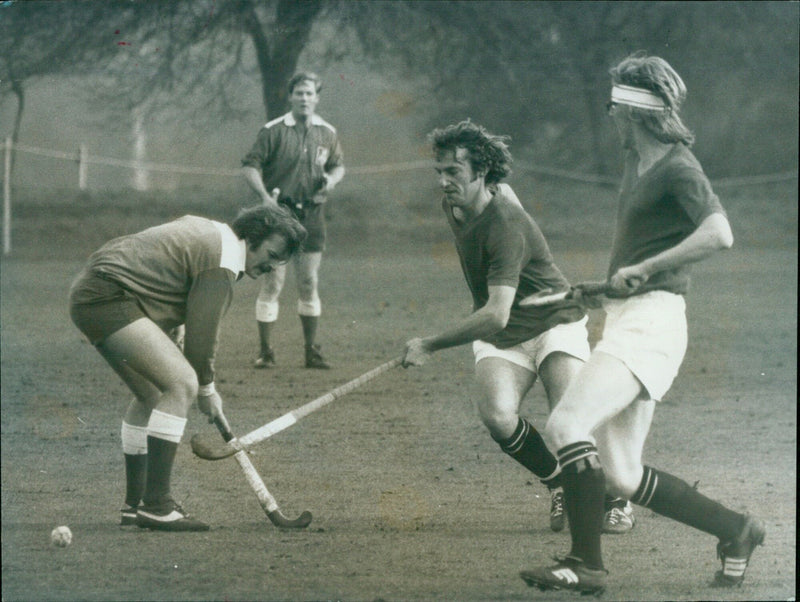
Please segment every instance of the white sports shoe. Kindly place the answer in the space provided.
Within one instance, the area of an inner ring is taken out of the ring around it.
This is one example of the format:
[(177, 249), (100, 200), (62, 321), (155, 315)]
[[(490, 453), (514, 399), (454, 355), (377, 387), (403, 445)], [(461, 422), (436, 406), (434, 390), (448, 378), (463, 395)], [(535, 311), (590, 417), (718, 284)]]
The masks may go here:
[(605, 513), (602, 529), (602, 532), (606, 534), (623, 534), (632, 530), (635, 524), (635, 518), (633, 512), (633, 508), (629, 500), (623, 508), (614, 507)]

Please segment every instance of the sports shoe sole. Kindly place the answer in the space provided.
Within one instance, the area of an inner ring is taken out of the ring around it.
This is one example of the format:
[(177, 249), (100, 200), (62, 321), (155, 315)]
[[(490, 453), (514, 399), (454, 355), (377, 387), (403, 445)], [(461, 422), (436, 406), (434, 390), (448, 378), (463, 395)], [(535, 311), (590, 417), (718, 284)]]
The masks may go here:
[(127, 526), (137, 526), (136, 514), (134, 513), (132, 514), (124, 513), (121, 515), (120, 526), (124, 527)]
[(582, 595), (593, 595), (597, 597), (601, 596), (605, 591), (605, 585), (601, 585), (581, 587), (566, 587), (559, 583), (554, 583), (529, 571), (521, 571), (520, 576), (529, 587), (535, 587), (543, 592), (550, 591), (558, 591), (562, 590), (579, 592)]
[(197, 532), (210, 530), (209, 525), (197, 520), (185, 516), (177, 511), (173, 511), (164, 517), (140, 510), (137, 514), (136, 521), (136, 525), (141, 528), (145, 528), (154, 530), (178, 532), (185, 532), (192, 531)]

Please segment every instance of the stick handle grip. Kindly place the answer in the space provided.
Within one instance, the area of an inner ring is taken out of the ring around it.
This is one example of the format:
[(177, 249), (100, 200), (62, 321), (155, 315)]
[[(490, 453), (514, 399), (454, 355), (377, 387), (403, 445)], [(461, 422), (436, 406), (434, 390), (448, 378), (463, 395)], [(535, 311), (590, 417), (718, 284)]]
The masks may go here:
[(223, 414), (220, 414), (214, 418), (213, 422), (222, 436), (226, 442), (230, 442), (234, 437), (230, 426), (227, 420)]

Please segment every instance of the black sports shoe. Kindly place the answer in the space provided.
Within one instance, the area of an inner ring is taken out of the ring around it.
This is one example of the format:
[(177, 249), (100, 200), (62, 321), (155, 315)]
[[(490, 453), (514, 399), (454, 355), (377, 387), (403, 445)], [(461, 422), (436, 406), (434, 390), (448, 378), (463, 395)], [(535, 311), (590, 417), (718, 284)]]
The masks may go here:
[(313, 369), (330, 369), (330, 365), (326, 362), (321, 353), (320, 345), (307, 346), (305, 350), (305, 367)]
[(255, 359), (253, 364), (254, 368), (259, 369), (263, 369), (275, 367), (276, 364), (274, 352), (270, 347), (266, 351), (262, 351), (258, 358)]
[(725, 542), (720, 541), (717, 546), (717, 555), (722, 564), (722, 568), (715, 573), (715, 577), (712, 583), (712, 587), (730, 587), (742, 585), (751, 554), (758, 545), (763, 545), (766, 533), (764, 522), (748, 514), (745, 518), (745, 522), (741, 532), (736, 539)]
[(173, 500), (169, 499), (165, 502), (156, 506), (143, 505), (139, 507), (136, 516), (136, 525), (141, 528), (166, 531), (209, 531), (209, 525), (191, 517)]
[(551, 501), (550, 512), (550, 529), (555, 532), (559, 532), (563, 530), (565, 526), (564, 499), (563, 490), (560, 488), (550, 490)]
[(121, 518), (120, 521), (120, 526), (133, 526), (137, 524), (136, 520), (137, 512), (137, 508), (129, 505), (126, 503), (120, 511)]
[(577, 591), (583, 594), (592, 594), (599, 595), (606, 587), (607, 571), (603, 569), (591, 569), (585, 566), (582, 560), (568, 556), (562, 559), (556, 558), (558, 564), (548, 567), (538, 567), (528, 571), (521, 571), (520, 576), (530, 587), (537, 587), (540, 591), (557, 590), (568, 590)]

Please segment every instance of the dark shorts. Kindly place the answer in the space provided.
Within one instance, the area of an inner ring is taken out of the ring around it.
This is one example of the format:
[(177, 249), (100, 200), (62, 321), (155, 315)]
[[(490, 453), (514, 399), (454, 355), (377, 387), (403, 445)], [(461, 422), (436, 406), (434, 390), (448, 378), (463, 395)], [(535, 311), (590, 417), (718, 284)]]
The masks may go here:
[(141, 318), (146, 316), (133, 296), (114, 281), (85, 270), (73, 281), (69, 296), (70, 315), (73, 322), (92, 344), (96, 345), (102, 342), (115, 332)]
[(303, 209), (297, 210), (288, 204), (285, 205), (297, 218), (307, 231), (307, 237), (303, 246), (302, 251), (308, 253), (323, 252), (325, 248), (326, 238), (326, 226), (324, 212), (325, 203), (321, 204), (312, 203), (306, 205)]

